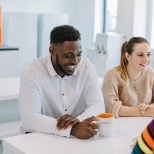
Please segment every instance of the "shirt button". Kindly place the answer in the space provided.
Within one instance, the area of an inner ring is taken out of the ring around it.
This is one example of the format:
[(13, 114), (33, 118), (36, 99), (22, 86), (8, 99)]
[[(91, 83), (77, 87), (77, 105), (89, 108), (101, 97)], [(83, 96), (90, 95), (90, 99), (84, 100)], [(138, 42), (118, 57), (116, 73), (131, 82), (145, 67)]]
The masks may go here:
[(64, 93), (61, 94), (64, 96)]
[(67, 109), (64, 110), (67, 111)]

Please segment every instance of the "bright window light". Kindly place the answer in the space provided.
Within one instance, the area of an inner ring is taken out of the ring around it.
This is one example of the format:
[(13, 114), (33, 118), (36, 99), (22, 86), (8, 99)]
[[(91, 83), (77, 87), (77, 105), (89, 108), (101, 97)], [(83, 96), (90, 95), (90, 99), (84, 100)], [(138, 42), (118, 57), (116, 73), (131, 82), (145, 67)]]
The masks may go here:
[(153, 7), (152, 14), (152, 25), (151, 28), (152, 26), (151, 31), (151, 48), (153, 48), (154, 50), (154, 4), (153, 2), (153, 6), (152, 9)]
[(107, 5), (106, 14), (106, 29), (105, 27), (106, 32), (115, 32), (116, 30), (117, 15), (117, 8), (118, 0), (106, 0)]

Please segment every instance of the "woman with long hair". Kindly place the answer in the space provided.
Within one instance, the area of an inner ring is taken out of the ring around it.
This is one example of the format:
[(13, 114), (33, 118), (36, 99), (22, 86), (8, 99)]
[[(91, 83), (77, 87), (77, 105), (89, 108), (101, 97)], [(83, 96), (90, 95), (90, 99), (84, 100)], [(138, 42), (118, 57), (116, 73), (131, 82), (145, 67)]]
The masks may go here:
[(121, 57), (119, 66), (117, 66), (109, 70), (106, 74), (104, 78), (102, 89), (103, 94), (106, 107), (106, 112), (110, 112), (114, 114), (115, 117), (124, 116), (145, 116), (154, 117), (154, 105), (153, 107), (154, 99), (154, 70), (149, 66), (150, 62), (150, 58), (151, 54), (149, 45), (148, 41), (144, 38), (140, 37), (133, 37), (128, 41), (124, 42), (121, 48)]

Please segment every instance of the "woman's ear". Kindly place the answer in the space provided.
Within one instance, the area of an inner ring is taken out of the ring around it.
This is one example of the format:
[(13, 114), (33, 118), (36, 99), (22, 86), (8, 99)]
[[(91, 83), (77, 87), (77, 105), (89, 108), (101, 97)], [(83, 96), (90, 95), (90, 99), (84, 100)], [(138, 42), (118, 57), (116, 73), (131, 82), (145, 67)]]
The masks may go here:
[(128, 61), (129, 61), (130, 57), (131, 56), (127, 53), (129, 52), (125, 52), (125, 56)]

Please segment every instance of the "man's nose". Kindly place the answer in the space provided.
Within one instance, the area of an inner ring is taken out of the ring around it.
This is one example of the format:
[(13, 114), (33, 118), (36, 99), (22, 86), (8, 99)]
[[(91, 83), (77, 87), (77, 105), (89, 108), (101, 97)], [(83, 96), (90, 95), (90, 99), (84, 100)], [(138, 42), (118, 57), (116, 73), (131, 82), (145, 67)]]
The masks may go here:
[(76, 65), (80, 60), (80, 58), (76, 56), (73, 57), (75, 58), (72, 58), (71, 62)]

